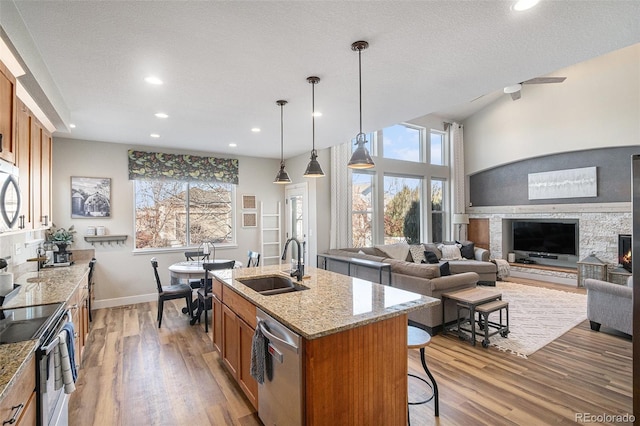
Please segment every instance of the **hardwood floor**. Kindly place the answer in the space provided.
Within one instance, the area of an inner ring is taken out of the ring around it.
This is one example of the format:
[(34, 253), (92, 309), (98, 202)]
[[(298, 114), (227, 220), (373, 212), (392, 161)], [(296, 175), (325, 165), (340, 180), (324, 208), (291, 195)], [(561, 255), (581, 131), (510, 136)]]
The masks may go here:
[[(155, 302), (96, 311), (84, 363), (80, 371), (77, 388), (70, 401), (70, 422), (72, 426), (103, 425), (261, 425), (260, 421), (247, 400), (228, 375), (204, 330), (204, 324), (191, 327), (181, 311), (182, 304), (166, 302), (162, 330), (157, 328)], [(623, 415), (632, 411), (632, 340), (611, 331), (593, 332), (586, 321), (524, 360), (491, 348), (474, 347), (451, 336), (435, 336), (426, 350), (427, 362), (438, 383), (440, 395), (440, 418), (433, 417), (433, 402), (410, 408), (411, 425), (512, 425), (579, 424), (578, 413)], [(409, 352), (409, 370), (423, 375), (418, 349)], [(411, 400), (425, 394), (420, 381), (410, 379)], [(528, 284), (581, 292), (585, 290), (527, 280)], [(524, 284), (526, 280), (510, 279)]]

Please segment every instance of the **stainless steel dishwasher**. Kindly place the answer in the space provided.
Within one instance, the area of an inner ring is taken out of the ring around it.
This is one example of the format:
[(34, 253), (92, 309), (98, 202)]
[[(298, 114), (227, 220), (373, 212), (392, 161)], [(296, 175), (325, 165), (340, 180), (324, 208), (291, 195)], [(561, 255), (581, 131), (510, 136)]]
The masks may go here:
[(258, 414), (265, 426), (276, 426), (303, 425), (303, 411), (304, 390), (302, 380), (302, 338), (272, 317), (258, 308), (256, 314), (258, 326), (268, 341), (267, 350), (268, 354), (265, 361), (265, 376), (263, 384), (259, 384), (258, 391)]

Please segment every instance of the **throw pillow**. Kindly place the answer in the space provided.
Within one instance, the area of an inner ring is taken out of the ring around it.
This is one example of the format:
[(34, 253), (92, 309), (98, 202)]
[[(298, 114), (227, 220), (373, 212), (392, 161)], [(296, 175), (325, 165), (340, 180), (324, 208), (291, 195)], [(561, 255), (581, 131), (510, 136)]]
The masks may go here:
[(451, 275), (450, 269), (449, 266), (449, 262), (445, 262), (441, 264), (440, 265), (440, 275), (443, 276), (447, 276)]
[(398, 244), (380, 245), (376, 246), (376, 248), (384, 253), (390, 258), (404, 261), (407, 259), (409, 252), (409, 245), (405, 243), (396, 243)]
[(475, 259), (475, 250), (474, 243), (469, 241), (462, 241), (464, 242), (460, 242), (461, 246), (460, 251), (463, 258), (472, 260)]
[(440, 263), (439, 262), (439, 260), (437, 256), (434, 252), (428, 251), (425, 250), (423, 254), (424, 255), (425, 263), (434, 264)]
[(442, 244), (437, 247), (441, 250), (442, 254), (441, 260), (461, 260), (462, 258), (459, 246), (454, 244), (455, 245), (446, 245)]
[(410, 245), (409, 247), (413, 260), (414, 263), (422, 263), (423, 260), (425, 260), (424, 250), (424, 246), (420, 244), (421, 245)]
[(425, 250), (428, 251), (433, 252), (437, 257), (439, 260), (442, 256), (442, 254), (440, 250), (438, 249), (436, 244), (430, 243), (425, 243), (424, 246)]

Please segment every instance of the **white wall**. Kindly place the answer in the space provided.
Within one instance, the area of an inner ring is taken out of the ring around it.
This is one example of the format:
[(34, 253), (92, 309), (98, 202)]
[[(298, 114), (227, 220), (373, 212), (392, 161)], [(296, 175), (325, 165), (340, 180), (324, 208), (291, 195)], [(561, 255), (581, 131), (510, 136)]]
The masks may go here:
[[(125, 246), (96, 245), (96, 298), (98, 307), (119, 305), (155, 299), (157, 294), (149, 259), (154, 256), (158, 258), (163, 284), (171, 281), (167, 269), (170, 264), (184, 259), (183, 250), (148, 253), (134, 253), (133, 237), (134, 227), (133, 182), (128, 180), (128, 149), (209, 156), (217, 156), (213, 153), (161, 149), (110, 143), (54, 138), (53, 149), (53, 220), (57, 226), (68, 227), (74, 224), (79, 236), (71, 249), (92, 248), (82, 237), (89, 225), (104, 225), (109, 234), (125, 234), (129, 236)], [(70, 176), (99, 177), (111, 178), (112, 219), (71, 219)], [(273, 203), (283, 200), (283, 189), (272, 183), (280, 161), (260, 158), (223, 155), (239, 159), (239, 181), (236, 206), (240, 205), (240, 195), (245, 194), (255, 194), (258, 202)], [(241, 210), (239, 206), (236, 215), (236, 247), (216, 250), (216, 256), (238, 260), (246, 264), (248, 250), (259, 250), (260, 238), (259, 228), (242, 228)]]
[(470, 174), (522, 159), (563, 152), (610, 146), (637, 145), (640, 139), (640, 43), (558, 71), (553, 75), (568, 77), (563, 84), (524, 85), (521, 100), (514, 101), (507, 95), (464, 121), (465, 171)]

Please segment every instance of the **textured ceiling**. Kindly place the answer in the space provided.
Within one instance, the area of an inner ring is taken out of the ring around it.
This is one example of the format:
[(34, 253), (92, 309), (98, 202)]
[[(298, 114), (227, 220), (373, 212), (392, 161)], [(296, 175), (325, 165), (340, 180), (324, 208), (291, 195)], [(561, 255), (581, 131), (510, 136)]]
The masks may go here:
[[(443, 110), (449, 118), (460, 120), (495, 97), (486, 96), (471, 104), (473, 99), (502, 88), (640, 42), (640, 1), (544, 1), (528, 12), (514, 13), (509, 1), (446, 1), (285, 1), (18, 1), (12, 2), (43, 65), (39, 67), (29, 55), (21, 55), (29, 72), (45, 70), (60, 96), (54, 106), (59, 113), (55, 136), (279, 158), (280, 112), (275, 100), (288, 99), (284, 112), (285, 158), (311, 149), (311, 87), (305, 79), (314, 74), (322, 79), (315, 89), (316, 109), (324, 114), (316, 120), (316, 147), (322, 148), (351, 140), (358, 131), (358, 55), (349, 48), (355, 40), (367, 40), (371, 47), (363, 53), (363, 127), (366, 132)], [(165, 81), (163, 86), (150, 86), (142, 80), (152, 73)], [(3, 17), (0, 3), (0, 22), (11, 40), (10, 23)], [(29, 92), (37, 92), (29, 78), (42, 79), (42, 75), (23, 77)], [(161, 121), (153, 115), (161, 111), (171, 116)], [(262, 128), (261, 133), (251, 133), (252, 126)], [(149, 138), (150, 132), (162, 135), (159, 139)], [(63, 128), (70, 123), (78, 125), (74, 130)]]

